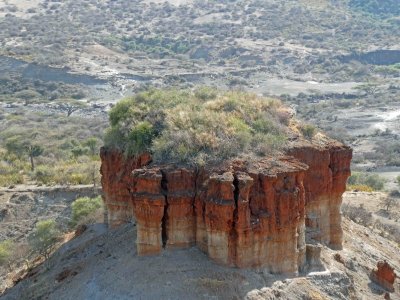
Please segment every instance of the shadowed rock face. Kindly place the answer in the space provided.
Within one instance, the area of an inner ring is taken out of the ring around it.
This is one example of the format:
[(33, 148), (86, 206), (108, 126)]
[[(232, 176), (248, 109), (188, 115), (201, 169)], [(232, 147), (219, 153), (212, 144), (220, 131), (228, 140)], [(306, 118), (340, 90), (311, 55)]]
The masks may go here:
[(274, 273), (296, 273), (304, 268), (307, 255), (306, 244), (322, 243), (340, 249), (342, 244), (341, 216), (340, 212), (341, 198), (350, 171), (351, 149), (338, 143), (328, 143), (318, 146), (303, 142), (291, 145), (287, 156), (265, 158), (255, 162), (235, 161), (214, 168), (197, 170), (193, 168), (150, 165), (151, 157), (145, 154), (135, 159), (126, 159), (119, 153), (103, 149), (101, 153), (102, 165), (101, 169), (105, 203), (108, 209), (108, 222), (112, 228), (135, 218), (137, 225), (137, 249), (139, 255), (155, 254), (161, 252), (163, 248), (181, 248), (195, 245), (220, 264), (242, 268), (251, 267), (263, 267)]
[(150, 155), (146, 154), (134, 159), (132, 158), (126, 158), (120, 153), (116, 151), (108, 151), (102, 148), (100, 154), (102, 162), (100, 172), (102, 176), (101, 181), (104, 196), (105, 206), (108, 211), (108, 221), (111, 227), (115, 227), (128, 222), (132, 219), (132, 197), (127, 187), (131, 184), (132, 178), (132, 171), (142, 167), (150, 163), (151, 159)]

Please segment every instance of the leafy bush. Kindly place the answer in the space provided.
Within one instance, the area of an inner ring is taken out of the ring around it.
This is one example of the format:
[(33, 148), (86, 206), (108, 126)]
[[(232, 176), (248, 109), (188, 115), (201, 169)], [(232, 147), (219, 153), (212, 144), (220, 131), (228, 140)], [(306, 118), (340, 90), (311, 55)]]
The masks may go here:
[(257, 155), (271, 153), (281, 148), (285, 142), (288, 129), (287, 113), (283, 118), (284, 108), (278, 100), (263, 98), (250, 94), (237, 91), (225, 92), (218, 92), (213, 89), (203, 87), (192, 92), (187, 90), (151, 90), (123, 100), (116, 105), (110, 112), (110, 121), (111, 127), (106, 131), (105, 142), (106, 147), (119, 149), (129, 156), (138, 155), (144, 152), (151, 152), (155, 160), (161, 162), (166, 161), (179, 163), (202, 164), (224, 160), (247, 153)]
[(54, 169), (53, 169), (49, 166), (45, 165), (41, 165), (37, 167), (35, 173), (34, 178), (38, 183), (47, 184), (45, 185), (50, 184), (54, 182), (54, 178), (55, 174)]
[(300, 131), (302, 132), (303, 136), (307, 138), (308, 139), (312, 139), (316, 133), (316, 129), (315, 126), (308, 124), (302, 124), (304, 125), (300, 126)]
[(33, 232), (28, 238), (31, 248), (36, 252), (41, 255), (47, 260), (54, 249), (57, 242), (60, 236), (60, 232), (55, 221), (51, 219), (49, 220), (44, 220), (37, 223)]
[(71, 226), (75, 226), (82, 222), (87, 223), (92, 223), (96, 221), (102, 214), (103, 202), (100, 196), (95, 198), (84, 197), (76, 199), (71, 205), (72, 209), (72, 215)]
[(365, 186), (369, 187), (374, 190), (382, 190), (386, 181), (385, 179), (376, 174), (371, 174), (359, 172), (354, 172), (349, 178), (347, 183), (351, 186), (357, 185), (358, 186)]
[(12, 241), (8, 240), (3, 240), (5, 241), (0, 242), (0, 266), (8, 265), (12, 262), (10, 260), (12, 256), (12, 251), (14, 247), (14, 245)]

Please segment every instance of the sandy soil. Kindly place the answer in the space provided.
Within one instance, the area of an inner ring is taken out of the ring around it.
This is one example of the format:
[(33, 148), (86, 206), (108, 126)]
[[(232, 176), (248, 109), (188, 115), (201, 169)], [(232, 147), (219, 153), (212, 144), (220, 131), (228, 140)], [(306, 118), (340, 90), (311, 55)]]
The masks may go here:
[[(391, 208), (388, 213), (382, 204), (383, 200), (388, 197), (388, 193), (378, 192), (374, 192), (370, 193), (364, 192), (345, 192), (343, 199), (343, 206), (349, 205), (357, 207), (362, 206), (368, 211), (372, 213), (374, 220), (378, 220), (382, 223), (390, 224), (396, 226), (400, 229), (400, 206), (395, 207)], [(399, 204), (400, 205), (400, 199), (396, 199)]]

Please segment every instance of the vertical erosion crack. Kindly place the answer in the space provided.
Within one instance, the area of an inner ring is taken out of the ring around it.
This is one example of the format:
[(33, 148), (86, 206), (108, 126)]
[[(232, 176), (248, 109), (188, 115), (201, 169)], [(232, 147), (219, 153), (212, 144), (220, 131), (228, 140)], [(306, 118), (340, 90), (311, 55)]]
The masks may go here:
[(168, 214), (168, 196), (167, 198), (168, 192), (168, 188), (166, 176), (165, 172), (161, 170), (162, 176), (161, 184), (162, 192), (164, 196), (165, 200), (164, 211), (162, 219), (162, 225), (161, 223), (162, 229), (162, 242), (163, 248), (165, 248), (168, 240), (167, 228)]

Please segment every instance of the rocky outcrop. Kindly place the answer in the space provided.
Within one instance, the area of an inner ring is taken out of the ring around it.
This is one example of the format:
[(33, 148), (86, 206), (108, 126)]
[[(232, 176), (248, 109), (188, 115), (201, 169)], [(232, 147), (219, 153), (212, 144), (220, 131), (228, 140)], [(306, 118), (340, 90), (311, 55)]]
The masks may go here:
[(375, 282), (389, 291), (392, 292), (394, 291), (394, 284), (396, 277), (396, 273), (394, 272), (394, 268), (389, 265), (386, 261), (379, 261), (377, 264), (377, 269), (372, 271), (371, 274), (371, 279)]
[(142, 255), (159, 253), (164, 248), (181, 248), (196, 245), (212, 259), (220, 264), (242, 268), (253, 267), (262, 267), (274, 273), (295, 273), (303, 269), (308, 260), (314, 265), (318, 264), (318, 247), (306, 247), (306, 244), (322, 243), (335, 248), (341, 248), (342, 239), (340, 207), (341, 199), (350, 170), (351, 150), (339, 143), (324, 143), (321, 147), (304, 142), (291, 145), (286, 156), (264, 158), (258, 161), (237, 160), (207, 169), (198, 169), (179, 166), (158, 166), (150, 163), (151, 157), (147, 154), (134, 159), (127, 159), (115, 152), (101, 150), (104, 199), (108, 209), (110, 226), (115, 226), (134, 218), (137, 225), (137, 252)]
[(295, 143), (287, 152), (309, 166), (304, 178), (306, 209), (305, 216), (308, 242), (320, 242), (329, 246), (334, 249), (342, 249), (342, 244), (341, 213), (340, 209), (342, 201), (342, 195), (346, 189), (346, 183), (347, 179), (350, 175), (350, 162), (352, 157), (352, 153), (351, 149), (336, 141), (328, 141), (319, 145), (307, 143)]
[(101, 161), (102, 161), (100, 172), (102, 176), (101, 181), (103, 192), (103, 198), (108, 214), (108, 224), (113, 228), (130, 221), (133, 215), (131, 196), (128, 187), (132, 180), (132, 171), (142, 167), (150, 163), (151, 159), (151, 155), (144, 154), (136, 158), (126, 158), (121, 152), (114, 150), (109, 150), (102, 148), (100, 152)]

